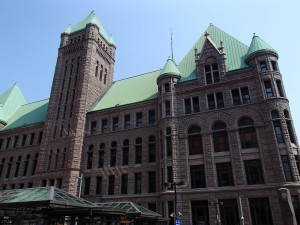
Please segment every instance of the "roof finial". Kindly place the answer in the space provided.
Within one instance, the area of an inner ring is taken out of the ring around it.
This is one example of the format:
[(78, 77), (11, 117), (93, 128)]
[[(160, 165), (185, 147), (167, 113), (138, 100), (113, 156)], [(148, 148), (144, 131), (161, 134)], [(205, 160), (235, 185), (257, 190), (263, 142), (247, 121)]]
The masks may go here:
[(206, 38), (210, 35), (209, 34), (206, 30), (205, 34)]
[(173, 56), (173, 44), (172, 31), (172, 27), (171, 29), (171, 55), (172, 61), (174, 59)]
[(256, 35), (255, 31), (253, 34), (253, 37), (257, 36)]

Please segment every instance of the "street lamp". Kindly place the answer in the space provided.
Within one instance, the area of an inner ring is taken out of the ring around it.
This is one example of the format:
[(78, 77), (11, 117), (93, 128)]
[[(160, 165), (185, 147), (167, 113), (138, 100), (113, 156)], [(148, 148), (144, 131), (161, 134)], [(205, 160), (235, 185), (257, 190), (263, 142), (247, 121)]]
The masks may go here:
[(221, 225), (221, 219), (219, 215), (219, 206), (224, 204), (222, 203), (224, 202), (213, 201), (211, 202), (209, 202), (210, 207), (211, 206), (214, 206), (215, 207), (216, 215), (216, 223), (217, 225)]
[(181, 212), (177, 212), (177, 186), (180, 186), (185, 185), (185, 182), (183, 181), (176, 182), (174, 181), (171, 183), (167, 183), (167, 186), (171, 186), (171, 187), (174, 191), (174, 211), (171, 215), (174, 219), (174, 225), (178, 225), (181, 223), (177, 219), (182, 217), (182, 213)]

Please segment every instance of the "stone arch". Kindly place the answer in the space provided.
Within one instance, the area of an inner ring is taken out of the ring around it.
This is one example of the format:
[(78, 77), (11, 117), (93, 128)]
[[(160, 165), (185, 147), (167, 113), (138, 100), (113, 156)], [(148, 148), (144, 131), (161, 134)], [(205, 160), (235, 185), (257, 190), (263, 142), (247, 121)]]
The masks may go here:
[(251, 107), (246, 107), (244, 108), (238, 108), (234, 110), (231, 111), (230, 117), (233, 126), (238, 127), (238, 122), (241, 118), (245, 117), (249, 117), (253, 119), (255, 124), (257, 125), (260, 124), (260, 125), (264, 123), (263, 117), (261, 113), (257, 110)]
[(231, 114), (224, 112), (220, 112), (216, 111), (216, 112), (211, 113), (207, 116), (205, 120), (206, 122), (205, 126), (207, 130), (211, 130), (213, 124), (219, 121), (224, 123), (228, 126), (232, 126)]
[(187, 136), (187, 131), (189, 127), (194, 126), (192, 125), (198, 126), (202, 129), (201, 130), (203, 129), (203, 125), (205, 124), (205, 119), (198, 117), (188, 117), (181, 121), (178, 126), (178, 132), (179, 138), (182, 138)]

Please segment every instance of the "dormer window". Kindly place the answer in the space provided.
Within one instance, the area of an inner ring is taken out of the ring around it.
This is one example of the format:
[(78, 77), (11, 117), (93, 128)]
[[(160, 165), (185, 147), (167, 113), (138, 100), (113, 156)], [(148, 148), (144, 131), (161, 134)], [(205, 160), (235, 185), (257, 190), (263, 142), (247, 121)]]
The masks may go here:
[(205, 67), (205, 71), (206, 83), (209, 84), (220, 82), (219, 72), (218, 65), (217, 63), (213, 63), (209, 65), (206, 65)]

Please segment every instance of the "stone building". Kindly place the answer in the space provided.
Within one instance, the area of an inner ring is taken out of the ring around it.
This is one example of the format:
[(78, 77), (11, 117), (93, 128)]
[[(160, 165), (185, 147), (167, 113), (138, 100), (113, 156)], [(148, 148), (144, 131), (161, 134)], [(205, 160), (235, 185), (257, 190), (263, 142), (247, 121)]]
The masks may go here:
[(92, 12), (75, 26), (69, 27), (62, 33), (50, 98), (27, 104), (17, 84), (0, 95), (0, 176), (2, 189), (28, 188), (42, 186), (54, 186), (94, 202), (113, 202), (132, 201), (168, 217), (175, 211), (183, 224), (221, 224), (274, 224), (296, 224), (295, 217), (300, 221), (299, 193), (300, 189), (299, 164), (299, 148), (278, 63), (278, 53), (258, 36), (254, 35), (249, 47), (211, 24), (178, 64), (171, 58), (162, 63), (162, 69), (117, 81), (113, 81), (116, 45), (113, 40), (105, 31), (96, 15)]

